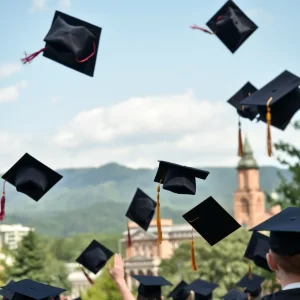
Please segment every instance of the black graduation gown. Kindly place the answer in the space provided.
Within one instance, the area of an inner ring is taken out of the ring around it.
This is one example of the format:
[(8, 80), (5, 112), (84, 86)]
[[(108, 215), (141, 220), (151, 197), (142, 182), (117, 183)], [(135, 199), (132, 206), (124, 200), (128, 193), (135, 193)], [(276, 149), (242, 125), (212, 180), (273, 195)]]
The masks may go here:
[(263, 297), (262, 300), (300, 300), (300, 288), (294, 288), (296, 289), (291, 289), (279, 291), (269, 295)]

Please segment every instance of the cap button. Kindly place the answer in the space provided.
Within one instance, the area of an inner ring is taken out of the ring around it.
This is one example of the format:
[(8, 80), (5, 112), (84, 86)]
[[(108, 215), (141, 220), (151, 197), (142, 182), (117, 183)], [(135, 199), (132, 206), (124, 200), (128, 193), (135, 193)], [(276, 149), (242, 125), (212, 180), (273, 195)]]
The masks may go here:
[(297, 219), (297, 217), (290, 217), (289, 219), (292, 221)]

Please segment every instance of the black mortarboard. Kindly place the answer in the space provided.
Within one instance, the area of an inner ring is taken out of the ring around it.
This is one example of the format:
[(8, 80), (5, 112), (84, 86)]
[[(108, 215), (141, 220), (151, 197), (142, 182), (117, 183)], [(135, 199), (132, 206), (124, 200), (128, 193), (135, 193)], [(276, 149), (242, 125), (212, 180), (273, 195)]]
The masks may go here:
[(279, 129), (283, 130), (285, 129), (295, 113), (297, 112), (300, 107), (300, 92), (298, 87), (300, 84), (300, 78), (293, 74), (288, 71), (285, 71), (271, 81), (259, 90), (242, 101), (241, 102), (242, 105), (247, 105), (257, 107), (258, 112), (260, 115), (260, 120), (267, 122), (267, 117), (266, 117), (268, 106), (271, 110), (272, 115), (271, 120), (271, 125)]
[(10, 288), (8, 287), (16, 282), (12, 280), (10, 281), (6, 284), (5, 288), (1, 288), (0, 291), (0, 295), (1, 295), (6, 299), (11, 300), (13, 298), (14, 292), (11, 291), (6, 288)]
[(194, 281), (186, 287), (186, 290), (193, 291), (194, 291), (195, 295), (195, 299), (199, 299), (198, 295), (203, 299), (210, 298), (213, 292), (218, 286), (218, 284), (212, 283), (199, 279), (198, 279)]
[(233, 54), (244, 42), (258, 28), (256, 24), (249, 19), (244, 13), (232, 0), (228, 0), (210, 20), (205, 24), (210, 28), (211, 32), (203, 28), (196, 26), (190, 27), (194, 29), (199, 29), (203, 31), (211, 34), (215, 34)]
[(269, 237), (265, 235), (258, 232), (253, 232), (244, 255), (244, 257), (248, 259), (254, 261), (255, 265), (266, 270), (270, 272), (272, 272), (269, 267), (267, 261), (266, 256), (269, 251), (270, 247), (269, 241)]
[(9, 290), (14, 293), (12, 300), (19, 300), (34, 299), (36, 300), (47, 299), (50, 297), (54, 297), (66, 291), (66, 290), (61, 288), (55, 287), (38, 282), (29, 279), (25, 279), (20, 281), (19, 281), (12, 284), (4, 288)]
[(164, 286), (168, 286), (166, 285), (172, 286), (172, 283), (171, 283), (163, 277), (161, 276), (135, 275), (131, 276), (139, 282), (140, 282), (140, 285), (138, 289), (138, 294), (144, 297), (148, 297), (152, 299), (159, 300), (161, 299), (161, 287)]
[[(258, 90), (249, 82), (247, 82), (240, 90), (227, 101), (230, 104), (234, 107), (235, 107), (237, 112), (239, 116), (240, 117), (245, 118), (246, 118), (252, 121), (258, 114), (256, 107), (250, 106), (245, 106), (240, 104), (242, 100), (243, 100), (248, 97), (252, 94), (256, 92)], [(239, 118), (238, 123), (238, 156), (243, 157), (244, 154), (243, 147), (242, 133), (241, 124), (240, 118)]]
[(188, 167), (177, 164), (164, 161), (159, 161), (159, 167), (155, 176), (154, 181), (158, 183), (163, 184), (163, 189), (167, 190), (174, 193), (181, 194), (187, 194), (196, 195), (196, 182), (195, 177), (200, 179), (205, 180), (209, 174), (209, 172), (204, 170)]
[(256, 107), (250, 106), (245, 106), (241, 105), (241, 101), (248, 97), (252, 94), (256, 92), (258, 90), (249, 82), (247, 82), (244, 86), (231, 97), (227, 102), (235, 108), (240, 117), (245, 118), (246, 118), (252, 121), (257, 115), (258, 113)]
[(186, 289), (186, 287), (189, 285), (184, 281), (183, 280), (168, 294), (167, 298), (173, 298), (175, 300), (185, 300), (189, 297), (190, 293), (191, 292)]
[(292, 256), (300, 254), (300, 208), (296, 207), (288, 207), (279, 213), (251, 229), (249, 231), (270, 231), (270, 237), (269, 241), (271, 250), (279, 255), (288, 256)]
[(241, 227), (241, 225), (229, 214), (226, 211), (213, 197), (209, 197), (191, 210), (182, 216), (212, 247), (214, 245)]
[(93, 273), (96, 274), (100, 271), (99, 270), (103, 268), (108, 260), (112, 257), (114, 253), (101, 244), (97, 241), (93, 240), (89, 245), (80, 255), (76, 260), (76, 262), (77, 262), (86, 268)]
[(58, 181), (62, 179), (62, 176), (45, 165), (27, 153), (12, 166), (2, 177), (6, 181), (15, 186), (17, 191), (22, 193), (28, 196), (34, 200), (39, 201)]
[(53, 20), (51, 27), (43, 41), (47, 43), (44, 48), (30, 55), (28, 55), (21, 61), (24, 63), (28, 63), (38, 55), (43, 52), (43, 56), (72, 69), (93, 77), (95, 68), (99, 43), (101, 32), (101, 28), (81, 20), (58, 11), (56, 11)]
[(247, 300), (248, 298), (247, 294), (246, 293), (234, 290), (230, 290), (226, 295), (222, 297), (225, 300)]
[(138, 188), (127, 211), (126, 216), (128, 218), (137, 224), (143, 229), (147, 231), (155, 212), (156, 206), (156, 202), (140, 189)]
[(261, 285), (265, 278), (263, 277), (252, 273), (252, 275), (250, 279), (248, 272), (246, 275), (241, 278), (241, 280), (236, 285), (244, 289), (245, 292), (250, 294), (250, 295), (255, 297), (259, 295), (261, 292)]

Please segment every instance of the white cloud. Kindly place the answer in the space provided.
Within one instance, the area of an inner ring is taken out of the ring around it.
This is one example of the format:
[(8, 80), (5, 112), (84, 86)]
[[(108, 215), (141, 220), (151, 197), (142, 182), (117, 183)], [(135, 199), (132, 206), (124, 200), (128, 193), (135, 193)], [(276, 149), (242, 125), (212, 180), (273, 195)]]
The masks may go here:
[(32, 0), (31, 9), (30, 7), (30, 12), (32, 13), (45, 10), (47, 5), (47, 0)]
[(72, 3), (72, 1), (70, 0), (59, 0), (59, 6), (64, 9), (66, 9), (70, 7)]
[[(49, 4), (49, 0), (32, 0), (31, 7), (29, 11), (32, 13), (37, 12), (44, 11), (47, 7)], [(65, 9), (69, 8), (71, 6), (72, 2), (71, 0), (57, 0), (55, 4), (56, 6), (56, 4), (60, 6), (60, 8)]]
[[(117, 104), (97, 107), (91, 110), (81, 112), (64, 125), (54, 134), (46, 135), (42, 131), (40, 135), (15, 137), (0, 134), (0, 141), (1, 145), (0, 152), (1, 157), (6, 157), (2, 161), (1, 168), (10, 167), (26, 151), (48, 165), (54, 168), (99, 166), (108, 162), (116, 162), (133, 167), (157, 167), (157, 160), (165, 160), (193, 166), (236, 166), (238, 161), (237, 152), (238, 120), (234, 110), (225, 102), (214, 102), (206, 100), (198, 100), (191, 91), (180, 95), (169, 95), (158, 97), (131, 98)], [(268, 158), (266, 152), (266, 124), (242, 120), (243, 134), (247, 133), (250, 142), (254, 151), (254, 155), (260, 165), (276, 165), (276, 157)], [(295, 138), (295, 131), (290, 127), (284, 132), (272, 128), (272, 137), (274, 142), (283, 139), (292, 143), (296, 143), (300, 148), (300, 141)]]
[(17, 73), (21, 70), (21, 66), (20, 64), (12, 63), (8, 63), (6, 64), (0, 65), (0, 78), (4, 78), (9, 77)]
[(57, 96), (53, 96), (50, 100), (51, 103), (56, 104), (57, 104), (61, 102), (61, 97)]
[(14, 85), (4, 88), (0, 88), (0, 103), (3, 102), (9, 102), (17, 100), (19, 98), (21, 89), (25, 88), (28, 86), (28, 82), (26, 81), (22, 81)]

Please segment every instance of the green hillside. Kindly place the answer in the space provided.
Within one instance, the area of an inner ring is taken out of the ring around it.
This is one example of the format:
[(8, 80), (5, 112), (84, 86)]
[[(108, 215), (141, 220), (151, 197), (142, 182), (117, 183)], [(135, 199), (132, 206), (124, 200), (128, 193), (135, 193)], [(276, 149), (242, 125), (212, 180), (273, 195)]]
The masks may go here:
[[(74, 169), (58, 170), (64, 177), (50, 192), (37, 203), (26, 196), (16, 192), (13, 187), (7, 184), (7, 190), (6, 219), (4, 223), (20, 223), (37, 228), (41, 232), (49, 235), (66, 236), (70, 234), (92, 232), (98, 233), (117, 232), (124, 230), (126, 225), (125, 213), (135, 191), (138, 186), (155, 200), (156, 194), (156, 185), (153, 181), (156, 170), (146, 169), (131, 169), (117, 164), (111, 163), (98, 168)], [(182, 222), (181, 214), (188, 210), (209, 196), (213, 197), (230, 212), (232, 212), (232, 200), (234, 191), (237, 186), (236, 170), (232, 168), (202, 168), (211, 172), (206, 181), (197, 180), (197, 196), (184, 196), (161, 191), (161, 202), (164, 209), (161, 216), (173, 218), (176, 223)], [(275, 189), (278, 184), (277, 169), (273, 167), (262, 167), (260, 171), (261, 177), (261, 188), (269, 192)], [(283, 174), (289, 179), (289, 172), (284, 170)]]

